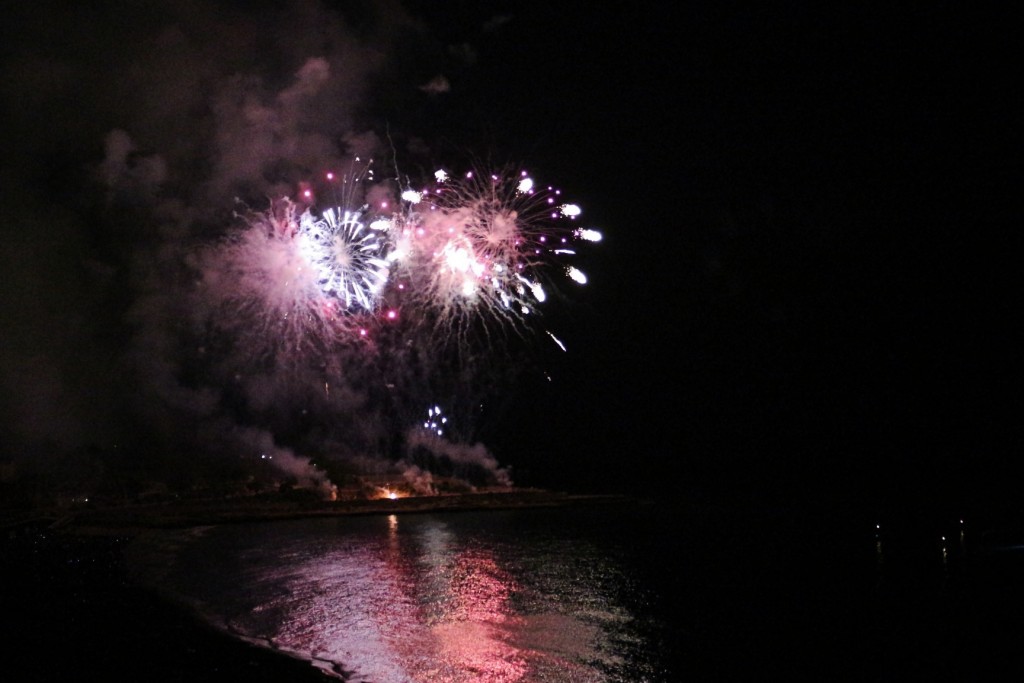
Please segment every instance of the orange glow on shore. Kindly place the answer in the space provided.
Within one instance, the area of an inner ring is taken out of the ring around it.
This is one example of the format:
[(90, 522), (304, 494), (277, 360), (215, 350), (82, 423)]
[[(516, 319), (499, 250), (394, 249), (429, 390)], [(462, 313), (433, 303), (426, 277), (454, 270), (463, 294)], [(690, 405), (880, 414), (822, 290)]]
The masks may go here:
[(382, 487), (378, 487), (373, 498), (380, 500), (381, 499), (395, 500), (401, 498), (407, 497), (405, 494), (393, 489)]

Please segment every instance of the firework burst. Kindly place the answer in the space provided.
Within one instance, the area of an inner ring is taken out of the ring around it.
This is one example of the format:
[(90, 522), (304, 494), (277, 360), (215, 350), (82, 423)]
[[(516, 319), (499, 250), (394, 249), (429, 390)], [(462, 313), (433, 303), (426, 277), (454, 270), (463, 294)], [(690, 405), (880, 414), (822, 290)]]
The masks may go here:
[(554, 285), (553, 274), (562, 273), (578, 284), (586, 283), (586, 276), (577, 268), (562, 263), (575, 254), (575, 242), (596, 236), (596, 231), (583, 232), (575, 222), (582, 212), (577, 205), (562, 201), (560, 190), (550, 187), (539, 189), (526, 172), (493, 174), (469, 173), (454, 181), (445, 172), (437, 172), (435, 184), (422, 191), (404, 194), (410, 208), (397, 235), (389, 259), (396, 264), (403, 299), (422, 311), (429, 311), (432, 324), (445, 335), (460, 337), (477, 321), (487, 330), (499, 327), (522, 328), (548, 297), (547, 287)]
[(299, 219), (298, 250), (314, 270), (317, 283), (324, 293), (339, 300), (345, 309), (360, 309), (371, 312), (376, 308), (380, 294), (388, 278), (388, 262), (383, 258), (386, 245), (379, 231), (367, 226), (361, 220), (364, 208), (355, 212), (339, 208), (326, 209), (320, 219), (315, 219), (307, 210)]
[[(341, 378), (387, 412), (409, 417), (426, 395), (439, 395), (460, 414), (459, 424), (472, 425), (482, 395), (500, 395), (506, 376), (487, 361), (497, 353), (512, 352), (516, 343), (506, 332), (540, 331), (541, 308), (560, 287), (584, 285), (587, 276), (573, 263), (579, 245), (600, 240), (599, 232), (579, 225), (581, 210), (552, 187), (539, 188), (526, 172), (468, 173), (454, 181), (442, 172), (423, 189), (397, 188), (392, 181), (367, 185), (360, 181), (370, 175), (362, 171), (332, 185), (341, 195), (331, 207), (317, 213), (312, 206), (317, 194), (328, 195), (334, 179), (328, 174), (326, 187), (301, 186), (302, 203), (281, 198), (264, 211), (245, 210), (225, 238), (199, 252), (195, 261), (199, 274), (198, 320), (231, 350), (230, 373), (243, 372), (246, 366), (299, 370), (322, 374), (324, 399), (331, 398), (329, 378)], [(564, 351), (566, 346), (548, 330), (552, 342)]]
[(217, 244), (200, 252), (194, 262), (200, 273), (197, 312), (215, 328), (232, 336), (236, 353), (248, 356), (279, 359), (284, 354), (298, 357), (321, 354), (338, 340), (356, 335), (366, 324), (365, 317), (347, 310), (341, 298), (328, 294), (325, 288), (324, 265), (310, 258), (312, 241), (301, 227), (314, 222), (298, 205), (284, 198), (263, 212), (247, 211), (238, 215), (242, 223)]
[[(343, 203), (314, 216), (309, 207), (283, 198), (265, 212), (244, 212), (242, 226), (208, 253), (202, 265), (204, 285), (225, 320), (238, 320), (246, 335), (299, 351), (350, 337), (365, 338), (369, 330), (383, 323), (430, 332), (432, 338), (462, 346), (472, 330), (482, 330), (489, 339), (495, 330), (525, 330), (560, 281), (583, 285), (588, 277), (571, 262), (579, 243), (600, 241), (600, 232), (577, 225), (582, 209), (565, 201), (554, 187), (539, 188), (527, 172), (469, 173), (455, 180), (440, 170), (434, 183), (418, 191), (407, 187), (393, 207), (384, 193), (354, 209), (354, 200), (368, 194), (362, 181), (373, 176), (366, 166), (342, 179)], [(311, 202), (315, 194), (307, 183), (300, 194)]]

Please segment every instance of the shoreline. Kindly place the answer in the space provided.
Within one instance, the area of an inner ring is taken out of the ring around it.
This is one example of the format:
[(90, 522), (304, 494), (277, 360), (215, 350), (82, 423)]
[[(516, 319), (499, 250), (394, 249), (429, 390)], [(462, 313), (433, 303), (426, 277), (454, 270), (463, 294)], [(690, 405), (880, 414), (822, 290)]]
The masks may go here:
[[(573, 494), (536, 489), (502, 489), (482, 492), (403, 497), (395, 499), (362, 499), (341, 501), (291, 500), (283, 497), (212, 499), (90, 508), (46, 512), (40, 511), (22, 523), (50, 521), (50, 530), (77, 534), (130, 536), (142, 529), (153, 528), (183, 528), (193, 526), (255, 522), (302, 518), (384, 514), (404, 514), (555, 507), (636, 502), (633, 498), (620, 494)], [(0, 528), (18, 525), (17, 521), (7, 520)]]

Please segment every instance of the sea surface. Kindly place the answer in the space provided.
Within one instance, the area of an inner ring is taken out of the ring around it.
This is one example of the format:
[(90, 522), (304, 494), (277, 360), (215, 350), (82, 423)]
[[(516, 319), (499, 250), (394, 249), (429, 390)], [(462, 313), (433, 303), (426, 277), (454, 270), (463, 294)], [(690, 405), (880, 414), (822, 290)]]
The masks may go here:
[(759, 680), (780, 675), (803, 680), (946, 680), (964, 676), (986, 680), (986, 672), (1021, 666), (1022, 564), (1014, 542), (972, 547), (968, 523), (958, 519), (891, 530), (868, 518), (811, 521), (773, 510), (735, 511), (637, 503), (556, 508), (357, 516), (236, 524), (157, 532), (137, 538), (128, 551), (133, 571), (141, 582), (191, 607), (211, 624), (234, 635), (304, 661), (340, 679), (356, 682), (669, 682), (685, 680)]

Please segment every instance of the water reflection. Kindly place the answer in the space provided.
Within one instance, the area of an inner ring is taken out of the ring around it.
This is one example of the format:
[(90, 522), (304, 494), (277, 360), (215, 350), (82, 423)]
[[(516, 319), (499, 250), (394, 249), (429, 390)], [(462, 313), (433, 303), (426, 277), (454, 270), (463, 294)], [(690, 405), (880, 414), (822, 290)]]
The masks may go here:
[[(408, 663), (410, 676), (415, 680), (446, 681), (499, 681), (511, 683), (522, 680), (528, 671), (526, 657), (506, 642), (500, 629), (510, 615), (509, 598), (513, 584), (512, 578), (500, 569), (491, 551), (485, 548), (468, 548), (461, 545), (443, 522), (433, 521), (419, 527), (408, 538), (398, 535), (398, 519), (392, 515), (389, 519), (389, 537), (393, 542), (387, 555), (388, 569), (402, 577), (403, 590), (416, 597), (415, 603), (400, 602), (410, 610), (399, 622), (414, 626), (410, 632), (399, 634), (394, 645), (402, 660)], [(382, 621), (376, 625), (382, 628), (388, 625)], [(403, 543), (411, 546), (406, 552)]]
[[(196, 553), (206, 553), (202, 568), (188, 566), (188, 580), (177, 585), (233, 633), (306, 658), (349, 681), (516, 683), (522, 681), (596, 681), (633, 680), (622, 670), (627, 649), (645, 650), (641, 637), (629, 632), (629, 613), (616, 599), (624, 583), (611, 559), (570, 538), (547, 537), (512, 543), (485, 538), (442, 517), (389, 517), (342, 522), (318, 520), (215, 531), (197, 541)], [(219, 572), (238, 564), (231, 584), (196, 575), (196, 571)]]

